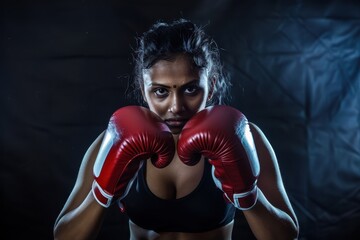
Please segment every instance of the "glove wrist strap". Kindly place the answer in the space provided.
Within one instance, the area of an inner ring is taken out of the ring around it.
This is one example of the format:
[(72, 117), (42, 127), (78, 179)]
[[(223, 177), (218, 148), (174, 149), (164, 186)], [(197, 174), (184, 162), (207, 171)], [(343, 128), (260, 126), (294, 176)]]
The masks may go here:
[(107, 208), (111, 205), (112, 201), (113, 195), (111, 195), (105, 192), (99, 185), (96, 181), (93, 181), (92, 188), (92, 192), (94, 197), (99, 204), (104, 207)]

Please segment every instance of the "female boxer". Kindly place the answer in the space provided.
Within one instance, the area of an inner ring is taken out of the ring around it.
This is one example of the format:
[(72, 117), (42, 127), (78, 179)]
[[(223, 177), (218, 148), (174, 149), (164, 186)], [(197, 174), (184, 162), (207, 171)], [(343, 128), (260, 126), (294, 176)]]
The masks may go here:
[(241, 221), (246, 222), (254, 237), (258, 239), (296, 239), (299, 231), (297, 219), (283, 185), (276, 157), (270, 144), (260, 129), (254, 123), (248, 123), (246, 117), (236, 109), (222, 105), (229, 83), (222, 73), (218, 48), (215, 43), (203, 30), (188, 20), (181, 19), (170, 23), (159, 22), (153, 25), (140, 39), (136, 55), (136, 85), (148, 108), (137, 106), (122, 107), (113, 114), (105, 131), (98, 136), (88, 150), (83, 159), (74, 188), (54, 225), (54, 239), (94, 239), (97, 235), (109, 206), (116, 203), (129, 218), (130, 239), (231, 239), (234, 223), (235, 210), (239, 212)]

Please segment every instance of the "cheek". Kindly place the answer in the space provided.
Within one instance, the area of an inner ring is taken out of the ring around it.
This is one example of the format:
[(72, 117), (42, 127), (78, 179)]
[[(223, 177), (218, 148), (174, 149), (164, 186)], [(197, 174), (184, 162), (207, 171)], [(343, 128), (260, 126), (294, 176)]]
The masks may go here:
[(202, 93), (200, 95), (193, 99), (188, 102), (188, 108), (192, 110), (191, 111), (195, 113), (205, 108), (207, 100), (207, 94)]
[(154, 112), (161, 117), (165, 116), (165, 115), (167, 111), (167, 104), (166, 106), (165, 102), (160, 102), (150, 98), (147, 98), (147, 103), (149, 107), (150, 110)]

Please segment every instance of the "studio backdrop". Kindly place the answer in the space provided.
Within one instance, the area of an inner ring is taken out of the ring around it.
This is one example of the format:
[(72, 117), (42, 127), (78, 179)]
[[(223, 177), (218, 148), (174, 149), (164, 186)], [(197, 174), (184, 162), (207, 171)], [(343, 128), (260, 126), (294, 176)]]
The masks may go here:
[[(276, 153), (285, 186), (300, 223), (300, 239), (360, 239), (360, 24), (360, 4), (356, 1), (289, 1), (186, 0), (178, 1), (45, 1), (1, 1), (0, 6), (0, 68), (1, 130), (0, 196), (3, 239), (52, 239), (53, 224), (73, 187), (82, 158), (89, 145), (106, 127), (110, 116), (118, 108), (139, 102), (133, 97), (133, 50), (136, 46), (136, 37), (157, 20), (172, 20), (183, 17), (203, 26), (219, 45), (224, 67), (229, 74), (232, 85), (229, 104), (237, 108), (264, 131)], [(129, 238), (128, 219), (115, 207), (109, 212), (98, 239), (125, 239)], [(234, 240), (242, 229), (235, 224)]]

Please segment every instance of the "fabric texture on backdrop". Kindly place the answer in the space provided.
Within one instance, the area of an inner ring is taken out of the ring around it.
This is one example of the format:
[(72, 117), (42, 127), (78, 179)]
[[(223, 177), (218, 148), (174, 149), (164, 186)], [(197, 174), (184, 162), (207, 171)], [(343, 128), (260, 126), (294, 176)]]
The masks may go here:
[[(275, 150), (284, 182), (300, 224), (300, 239), (359, 239), (360, 235), (360, 92), (360, 23), (360, 4), (355, 1), (329, 1), (325, 4), (320, 1), (237, 1), (233, 0), (217, 1), (206, 0), (188, 1), (129, 1), (106, 1), (102, 2), (82, 1), (2, 1), (0, 11), (0, 69), (1, 143), (0, 181), (1, 211), (5, 220), (3, 236), (16, 239), (25, 234), (40, 239), (51, 239), (53, 224), (72, 188), (84, 153), (89, 145), (106, 126), (110, 114), (121, 106), (138, 103), (131, 96), (132, 67), (132, 50), (135, 45), (135, 37), (158, 19), (167, 20), (184, 17), (204, 26), (218, 43), (225, 68), (229, 73), (232, 83), (230, 104), (236, 107), (263, 130)], [(127, 218), (114, 208), (109, 214), (100, 233), (99, 239), (129, 238)], [(234, 239), (242, 236), (246, 223), (235, 222)], [(22, 231), (11, 231), (20, 225)]]

